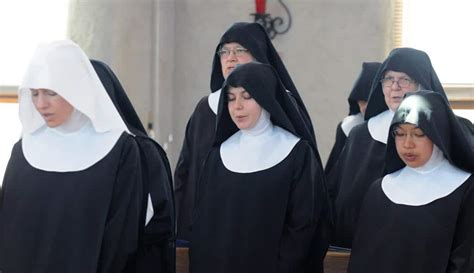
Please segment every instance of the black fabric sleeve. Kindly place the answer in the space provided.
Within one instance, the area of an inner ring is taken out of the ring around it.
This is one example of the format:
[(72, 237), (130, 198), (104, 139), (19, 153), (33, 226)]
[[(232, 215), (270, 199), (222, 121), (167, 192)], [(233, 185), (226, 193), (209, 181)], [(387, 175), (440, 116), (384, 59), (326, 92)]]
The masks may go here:
[(285, 223), (280, 245), (278, 273), (292, 273), (305, 272), (310, 254), (313, 238), (317, 227), (324, 218), (322, 215), (324, 204), (327, 200), (322, 173), (316, 158), (310, 146), (305, 142), (297, 144), (299, 146), (297, 159), (294, 163), (294, 173), (293, 177), (294, 181), (290, 190)]
[(6, 186), (5, 181), (8, 181), (7, 177), (8, 177), (14, 168), (14, 163), (17, 158), (16, 157), (21, 149), (20, 150), (21, 144), (21, 140), (20, 140), (13, 146), (10, 158), (5, 169), (4, 177), (0, 177), (3, 181), (4, 182), (0, 183), (0, 212), (3, 206), (4, 193), (4, 189)]
[(137, 248), (140, 212), (140, 204), (142, 192), (141, 183), (141, 174), (139, 152), (136, 142), (130, 135), (124, 144), (120, 160), (120, 164), (118, 168), (111, 201), (104, 231), (99, 262), (98, 272), (105, 273), (118, 272), (123, 272), (127, 261), (130, 256), (134, 254)]
[(185, 132), (185, 136), (183, 142), (180, 154), (175, 168), (174, 177), (174, 183), (175, 205), (177, 214), (176, 217), (178, 218), (180, 217), (179, 213), (182, 205), (184, 201), (183, 200), (188, 181), (189, 181), (190, 162), (191, 158), (191, 151), (189, 143), (190, 135), (190, 128), (193, 121), (194, 113), (188, 121)]
[(473, 230), (474, 224), (474, 177), (472, 174), (466, 183), (470, 184), (463, 198), (462, 208), (460, 210), (456, 226), (455, 238), (454, 236), (447, 272), (448, 273), (470, 273), (474, 272), (474, 234)]
[(324, 171), (326, 175), (330, 172), (332, 168), (336, 163), (343, 148), (345, 144), (346, 138), (341, 126), (342, 122), (340, 122), (337, 127), (336, 132), (335, 143), (331, 151), (326, 164)]
[(171, 177), (169, 166), (165, 153), (151, 139), (141, 139), (137, 137), (138, 139), (142, 156), (142, 164), (144, 176), (144, 190), (142, 200), (142, 215), (140, 221), (140, 225), (145, 225), (146, 215), (149, 195), (151, 198), (153, 209), (153, 216), (144, 228), (141, 234), (140, 239), (138, 252), (136, 256), (136, 268), (134, 273), (156, 272), (170, 273), (174, 272), (175, 262), (175, 249), (174, 226), (175, 222), (173, 196)]

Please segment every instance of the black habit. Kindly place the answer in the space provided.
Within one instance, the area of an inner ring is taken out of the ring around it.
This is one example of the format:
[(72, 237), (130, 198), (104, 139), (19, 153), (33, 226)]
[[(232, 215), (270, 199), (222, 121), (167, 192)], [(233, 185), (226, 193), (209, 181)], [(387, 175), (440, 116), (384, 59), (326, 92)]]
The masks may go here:
[[(353, 127), (363, 122), (363, 113), (360, 112), (360, 108), (357, 101), (363, 101), (367, 102), (368, 100), (372, 84), (376, 74), (381, 64), (377, 62), (364, 62), (362, 65), (362, 70), (351, 91), (348, 98), (349, 110), (349, 116), (337, 125), (335, 143), (330, 153), (324, 170), (327, 175), (336, 162), (344, 146), (347, 137)], [(343, 131), (343, 123), (349, 123), (346, 128)]]
[(21, 140), (14, 145), (4, 178), (0, 201), (0, 271), (6, 273), (124, 273), (126, 265), (137, 249), (142, 189), (142, 172), (138, 145), (113, 105), (86, 55), (78, 45), (68, 39), (39, 45), (32, 58), (19, 88), (19, 114), (23, 129)]
[[(416, 125), (441, 151), (444, 158), (453, 166), (466, 173), (460, 181), (459, 186), (443, 192), (439, 197), (429, 199), (418, 204), (396, 201), (390, 198), (390, 192), (382, 185), (385, 178), (380, 178), (370, 186), (363, 202), (354, 241), (348, 273), (376, 273), (380, 272), (393, 273), (472, 273), (474, 269), (473, 253), (474, 249), (474, 175), (474, 139), (467, 128), (452, 112), (448, 103), (442, 96), (433, 92), (421, 91), (417, 93), (409, 93), (404, 102), (409, 98), (420, 97), (428, 102), (429, 111), (421, 111)], [(394, 137), (391, 133), (388, 140), (384, 175), (404, 170), (405, 164), (397, 153)], [(439, 174), (440, 166), (432, 168), (434, 174), (424, 173), (418, 177), (430, 175), (428, 187), (435, 187), (439, 184), (445, 184), (451, 181), (436, 179), (449, 179), (458, 171), (448, 172), (451, 176)], [(406, 117), (419, 106), (411, 103), (410, 108), (400, 109), (403, 105), (396, 111), (391, 130), (401, 123), (413, 123)], [(417, 198), (427, 194), (427, 190), (420, 189), (417, 196), (408, 190), (403, 191), (404, 196), (411, 195)]]
[(230, 170), (224, 165), (220, 147), (230, 137), (239, 131), (231, 119), (227, 105), (227, 91), (230, 86), (243, 87), (263, 109), (269, 112), (272, 124), (280, 127), (296, 136), (305, 131), (304, 124), (295, 121), (301, 118), (271, 66), (257, 63), (250, 63), (239, 66), (231, 73), (224, 85), (220, 100), (216, 138), (214, 146), (206, 160), (198, 186), (190, 253), (190, 272), (194, 273), (281, 272), (295, 273), (302, 272), (323, 272), (323, 260), (328, 244), (328, 225), (329, 219), (326, 189), (322, 170), (313, 148), (305, 138), (300, 139), (285, 158), (275, 165), (257, 171), (245, 172), (238, 172)]
[(21, 141), (15, 144), (6, 171), (3, 184), (0, 213), (0, 271), (7, 273), (50, 273), (54, 272), (69, 273), (109, 273), (122, 272), (128, 259), (136, 251), (137, 244), (139, 209), (139, 197), (141, 193), (139, 155), (138, 148), (133, 137), (124, 132), (113, 148), (104, 158), (85, 170), (68, 172), (55, 172), (45, 171), (32, 167), (26, 160), (23, 154)]
[(390, 70), (405, 73), (423, 87), (439, 93), (446, 98), (444, 90), (431, 64), (429, 57), (425, 52), (410, 48), (398, 48), (393, 50), (382, 64), (375, 77), (365, 115), (366, 121), (352, 129), (343, 148), (338, 160), (327, 176), (327, 181), (331, 200), (333, 205), (334, 226), (332, 244), (350, 249), (358, 217), (363, 198), (371, 184), (382, 175), (385, 159), (386, 140), (382, 142), (373, 138), (369, 131), (368, 120), (388, 110), (385, 100), (380, 80), (386, 71)]
[[(93, 66), (111, 99), (128, 128), (132, 132), (139, 147), (143, 177), (142, 182), (143, 191), (141, 208), (139, 242), (138, 250), (135, 256), (129, 261), (128, 270), (135, 273), (156, 272), (171, 273), (175, 271), (174, 223), (175, 225), (172, 179), (169, 163), (165, 152), (158, 143), (149, 137), (126, 93), (115, 74), (107, 64), (96, 60), (90, 60)], [(145, 226), (147, 208), (149, 195), (152, 202), (153, 216)]]
[[(216, 113), (209, 105), (209, 96), (205, 96), (199, 101), (186, 126), (185, 135), (181, 151), (174, 174), (175, 196), (177, 224), (177, 239), (190, 240), (190, 229), (196, 186), (204, 161), (212, 146), (216, 129)], [(286, 68), (263, 27), (256, 23), (235, 23), (224, 33), (216, 47), (216, 53), (224, 43), (237, 42), (250, 51), (256, 61), (272, 65), (275, 69), (288, 92), (287, 95), (298, 110), (301, 120), (304, 125), (304, 134), (310, 136), (308, 140), (317, 152), (316, 141), (312, 124), (303, 102)], [(216, 92), (221, 89), (224, 79), (219, 55), (215, 54), (212, 68), (210, 86), (211, 92)], [(319, 153), (315, 153), (319, 162), (320, 162)]]

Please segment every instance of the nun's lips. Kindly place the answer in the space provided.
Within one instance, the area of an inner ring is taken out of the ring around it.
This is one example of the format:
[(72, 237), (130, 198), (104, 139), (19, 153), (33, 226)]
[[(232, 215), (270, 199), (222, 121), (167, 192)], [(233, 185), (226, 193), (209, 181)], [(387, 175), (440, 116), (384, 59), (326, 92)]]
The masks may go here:
[(401, 103), (401, 102), (403, 99), (403, 97), (399, 96), (395, 96), (391, 98), (391, 101), (397, 103)]
[(246, 115), (238, 115), (236, 116), (235, 117), (236, 121), (240, 122), (245, 120), (248, 116)]
[(48, 120), (54, 117), (54, 114), (52, 113), (41, 113), (41, 116), (46, 120)]
[(418, 156), (416, 154), (410, 153), (403, 153), (402, 156), (404, 160), (404, 161), (409, 162), (413, 162), (417, 160)]

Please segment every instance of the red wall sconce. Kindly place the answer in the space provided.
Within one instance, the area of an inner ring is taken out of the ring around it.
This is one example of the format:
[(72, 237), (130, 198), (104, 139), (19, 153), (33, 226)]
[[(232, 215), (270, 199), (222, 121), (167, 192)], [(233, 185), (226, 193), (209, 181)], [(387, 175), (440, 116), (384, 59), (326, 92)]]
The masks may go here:
[(288, 16), (288, 22), (286, 23), (286, 27), (281, 28), (285, 23), (281, 17), (277, 17), (273, 18), (270, 13), (266, 13), (266, 0), (255, 0), (255, 6), (257, 12), (250, 14), (254, 16), (254, 21), (262, 25), (266, 30), (270, 38), (273, 39), (276, 35), (280, 35), (286, 33), (290, 29), (292, 21), (291, 14), (287, 6), (283, 2), (283, 0), (277, 0), (282, 6), (286, 12)]

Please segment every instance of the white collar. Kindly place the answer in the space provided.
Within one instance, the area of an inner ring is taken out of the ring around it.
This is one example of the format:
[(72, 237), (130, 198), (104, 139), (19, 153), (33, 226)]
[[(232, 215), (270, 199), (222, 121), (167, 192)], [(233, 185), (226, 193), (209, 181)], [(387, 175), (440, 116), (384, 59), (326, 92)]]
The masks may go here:
[(217, 115), (219, 101), (220, 99), (221, 89), (218, 90), (212, 93), (208, 96), (208, 102), (209, 106), (214, 113), (215, 114)]
[(464, 171), (450, 164), (448, 160), (444, 158), (443, 153), (434, 145), (433, 153), (429, 161), (424, 165), (418, 168), (412, 168), (407, 166), (393, 173), (386, 175), (382, 181), (382, 189), (386, 196), (393, 202), (397, 204), (415, 206), (425, 205), (439, 199), (449, 195), (464, 183), (472, 174)]
[(266, 110), (262, 109), (262, 113), (254, 128), (247, 130), (240, 130), (220, 145), (220, 154), (224, 165), (228, 170), (239, 173), (249, 173), (264, 170), (273, 167), (285, 159), (290, 153), (293, 148), (300, 139), (291, 133), (280, 127), (273, 125), (270, 120), (270, 116)]
[(346, 136), (348, 136), (353, 127), (364, 122), (364, 118), (362, 114), (363, 113), (358, 113), (354, 115), (350, 115), (344, 118), (341, 124), (341, 128)]
[(394, 116), (394, 112), (390, 110), (387, 110), (373, 117), (368, 120), (368, 129), (370, 134), (373, 139), (382, 143), (387, 144), (387, 141), (390, 127), (392, 120)]
[(90, 120), (79, 129), (73, 132), (67, 132), (50, 127), (44, 126), (32, 133), (23, 134), (22, 144), (23, 154), (30, 165), (38, 169), (46, 171), (65, 172), (80, 171), (88, 168), (103, 158), (110, 152), (121, 135), (125, 131), (118, 129), (100, 133), (96, 132)]

